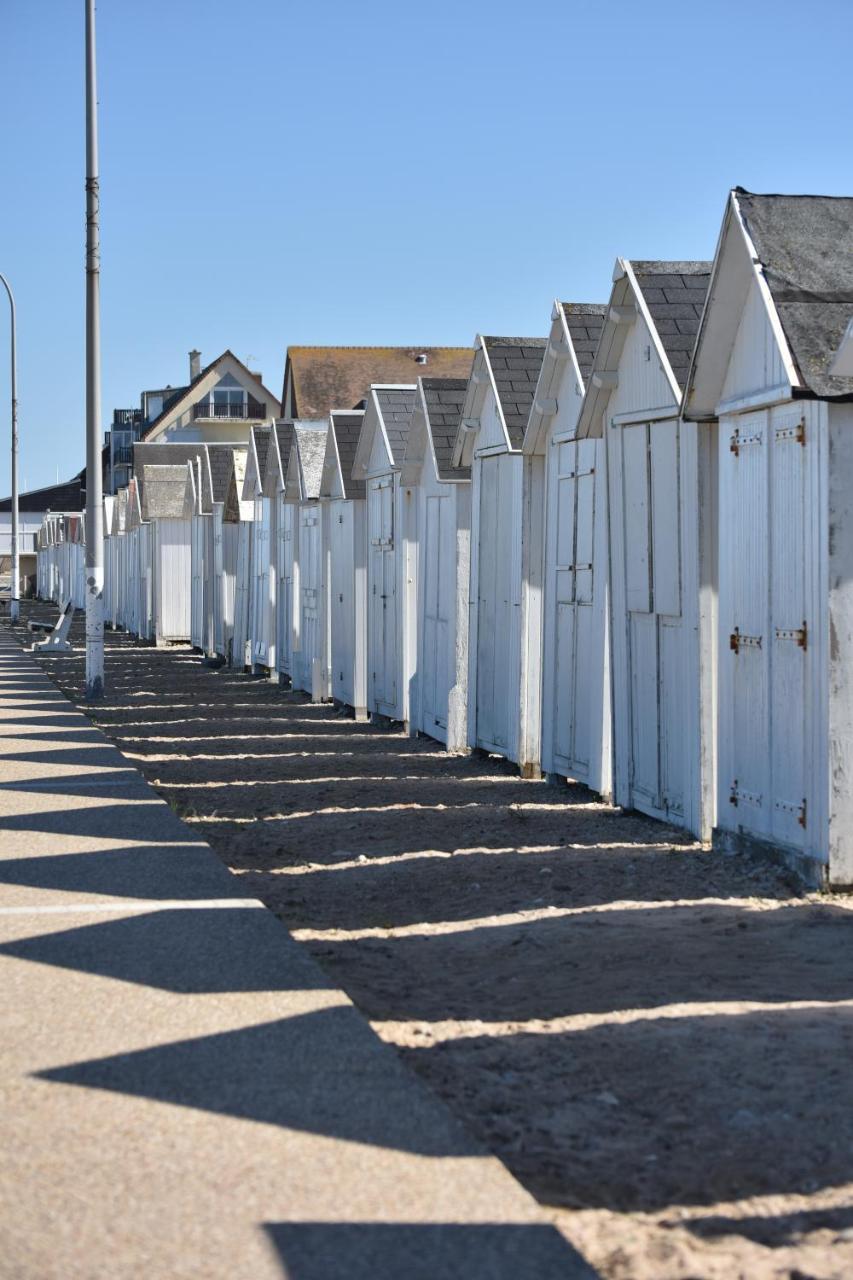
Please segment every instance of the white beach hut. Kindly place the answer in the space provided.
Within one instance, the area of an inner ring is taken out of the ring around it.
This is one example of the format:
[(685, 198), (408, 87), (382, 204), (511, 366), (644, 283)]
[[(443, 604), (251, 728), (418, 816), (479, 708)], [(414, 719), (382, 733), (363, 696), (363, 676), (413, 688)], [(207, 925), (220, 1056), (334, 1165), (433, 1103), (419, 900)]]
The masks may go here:
[(196, 471), (196, 463), (181, 462), (176, 465), (162, 464), (143, 464), (141, 471), (142, 528), (147, 528), (150, 560), (148, 568), (151, 578), (153, 614), (152, 623), (153, 639), (157, 645), (190, 640), (192, 497), (189, 469)]
[(213, 545), (211, 594), (213, 615), (213, 654), (230, 661), (234, 630), (237, 562), (241, 515), (250, 523), (251, 504), (240, 506), (245, 472), (247, 448), (238, 445), (211, 456)]
[(853, 198), (757, 195), (736, 188), (727, 205), (709, 293), (687, 388), (684, 412), (717, 448), (719, 496), (718, 774), (715, 843), (727, 849), (754, 848), (791, 863), (812, 883), (853, 886), (853, 389), (853, 375), (839, 375), (834, 360), (853, 310)]
[(293, 422), (278, 418), (273, 424), (267, 451), (263, 488), (270, 505), (270, 566), (272, 618), (269, 669), (272, 680), (283, 682), (291, 680), (293, 669), (294, 637), (294, 593), (295, 537), (297, 522), (297, 505), (285, 499), (286, 476), (293, 437)]
[(364, 481), (353, 479), (352, 470), (364, 416), (364, 411), (332, 411), (323, 466), (320, 491), (321, 502), (327, 507), (329, 578), (329, 608), (331, 695), (336, 703), (353, 709), (356, 720), (367, 718), (367, 573), (366, 486)]
[(293, 654), (293, 686), (311, 694), (313, 701), (318, 702), (330, 697), (327, 568), (325, 561), (323, 527), (324, 510), (319, 501), (321, 477), (329, 422), (298, 422), (293, 423), (293, 433), (285, 483), (285, 501), (297, 505), (295, 551), (297, 568), (293, 608), (298, 614)]
[(695, 425), (679, 421), (682, 392), (709, 282), (710, 262), (618, 261), (614, 270), (611, 297), (581, 411), (577, 435), (604, 439), (608, 480), (609, 546), (612, 640), (614, 763), (613, 795), (616, 803), (683, 826), (704, 839), (709, 837), (713, 814), (713, 739), (711, 647), (714, 619), (712, 521), (699, 519), (701, 493), (710, 483), (710, 454)]
[[(550, 334), (524, 440), (529, 521), (542, 521), (542, 503), (532, 496), (544, 493), (544, 569), (528, 561), (528, 585), (541, 585), (541, 639), (531, 633), (527, 664), (530, 701), (541, 697), (541, 764), (548, 776), (575, 779), (607, 797), (611, 790), (611, 719), (608, 608), (607, 485), (604, 442), (599, 439), (578, 439), (577, 428), (583, 397), (607, 311), (604, 305), (554, 302)], [(541, 657), (541, 683), (538, 671), (537, 657)]]
[(539, 776), (539, 726), (529, 715), (527, 675), (522, 680), (522, 661), (528, 645), (523, 640), (523, 461), (521, 449), (546, 345), (545, 339), (481, 336), (476, 340), (474, 362), (453, 455), (453, 464), (472, 468), (472, 492), (468, 704), (468, 745), (503, 756), (517, 763), (523, 776)]
[(248, 609), (249, 619), (249, 664), (256, 672), (267, 671), (270, 666), (270, 651), (273, 646), (275, 614), (274, 597), (275, 584), (271, 569), (271, 500), (264, 489), (267, 459), (272, 431), (270, 425), (253, 427), (250, 435), (243, 495), (244, 502), (252, 501), (253, 508), (251, 562)]
[(234, 454), (223, 516), (224, 524), (233, 525), (233, 553), (234, 571), (233, 599), (230, 628), (226, 627), (227, 658), (231, 666), (240, 672), (249, 664), (250, 598), (254, 512), (254, 497), (245, 498), (245, 478), (248, 461), (248, 451)]
[(416, 385), (371, 386), (353, 465), (353, 478), (367, 483), (367, 704), (369, 712), (409, 724), (411, 685), (417, 672), (416, 539), (416, 504), (412, 490), (401, 483), (401, 473), (416, 395)]
[(414, 493), (416, 544), (416, 659), (410, 711), (410, 727), (443, 742), (450, 752), (467, 752), (468, 608), (471, 501), (470, 468), (453, 468), (452, 455), (467, 392), (467, 379), (419, 378), (400, 482)]

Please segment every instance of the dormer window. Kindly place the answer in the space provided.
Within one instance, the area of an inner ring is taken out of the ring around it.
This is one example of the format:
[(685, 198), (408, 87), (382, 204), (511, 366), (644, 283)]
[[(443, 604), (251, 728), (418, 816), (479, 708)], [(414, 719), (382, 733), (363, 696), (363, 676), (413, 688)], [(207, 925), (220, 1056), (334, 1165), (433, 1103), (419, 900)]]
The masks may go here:
[(194, 418), (239, 419), (263, 419), (265, 415), (264, 407), (250, 396), (233, 375), (225, 374), (205, 397), (194, 406), (193, 413)]

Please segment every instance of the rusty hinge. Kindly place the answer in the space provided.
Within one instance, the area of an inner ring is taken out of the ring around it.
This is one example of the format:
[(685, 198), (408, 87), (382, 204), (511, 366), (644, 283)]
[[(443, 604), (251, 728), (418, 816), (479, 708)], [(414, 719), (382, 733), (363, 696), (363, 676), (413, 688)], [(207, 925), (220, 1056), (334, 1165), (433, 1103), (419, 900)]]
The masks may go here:
[(801, 628), (793, 629), (788, 629), (776, 628), (775, 633), (777, 640), (792, 640), (801, 648), (806, 651), (808, 647), (808, 631), (806, 622), (804, 621)]
[(798, 804), (781, 800), (774, 801), (774, 807), (776, 810), (796, 816), (798, 824), (805, 830), (807, 823), (807, 800), (803, 797), (802, 803)]
[(805, 420), (803, 417), (798, 424), (794, 426), (776, 429), (775, 436), (776, 441), (792, 440), (804, 447), (806, 443), (806, 433)]
[(730, 804), (736, 807), (742, 802), (760, 808), (762, 804), (762, 798), (760, 794), (739, 787), (737, 778), (732, 783), (730, 789), (729, 800)]
[(729, 644), (730, 650), (736, 654), (740, 652), (741, 648), (755, 648), (760, 649), (762, 646), (762, 636), (747, 636), (740, 633), (739, 628), (735, 628), (729, 638)]
[(749, 434), (742, 433), (739, 428), (735, 428), (730, 438), (730, 450), (735, 456), (739, 456), (740, 449), (747, 445), (758, 444), (762, 443), (763, 437), (760, 432)]

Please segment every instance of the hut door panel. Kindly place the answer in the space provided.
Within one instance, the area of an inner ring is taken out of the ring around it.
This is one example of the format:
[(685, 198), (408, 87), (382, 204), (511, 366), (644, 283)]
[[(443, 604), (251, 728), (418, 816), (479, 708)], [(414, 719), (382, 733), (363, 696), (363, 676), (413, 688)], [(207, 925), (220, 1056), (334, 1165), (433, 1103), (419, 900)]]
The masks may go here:
[(321, 562), (320, 514), (317, 506), (301, 510), (299, 535), (302, 655), (303, 665), (303, 686), (309, 691), (312, 687), (313, 660), (322, 656), (321, 633)]
[(266, 662), (268, 640), (269, 586), (270, 555), (269, 550), (269, 501), (262, 499), (256, 506), (255, 535), (255, 573), (254, 616), (252, 622), (253, 642), (254, 648), (253, 657), (262, 662)]
[(803, 845), (808, 821), (805, 746), (807, 740), (806, 675), (809, 643), (805, 577), (808, 532), (807, 521), (806, 487), (809, 446), (802, 411), (788, 408), (773, 412), (770, 427), (770, 549), (770, 592), (771, 612), (769, 632), (770, 662), (772, 804), (769, 811), (771, 836), (787, 844)]
[(659, 763), (660, 779), (660, 808), (672, 816), (684, 816), (685, 768), (684, 731), (685, 701), (684, 642), (683, 627), (680, 620), (665, 617), (657, 619), (659, 653), (660, 723)]
[(333, 697), (351, 706), (354, 702), (353, 671), (354, 655), (354, 591), (353, 566), (354, 516), (352, 504), (334, 503), (330, 511), (331, 543), (331, 623), (332, 677)]
[(512, 460), (505, 456), (481, 459), (479, 544), (477, 663), (477, 742), (480, 747), (506, 753), (509, 742), (509, 720), (512, 683), (510, 677), (510, 652), (512, 616), (511, 585), (512, 560), (513, 474)]
[(293, 615), (294, 511), (293, 505), (279, 500), (278, 535), (279, 540), (278, 557), (278, 580), (276, 594), (277, 628), (277, 665), (280, 672), (291, 676), (293, 672), (292, 656), (293, 648)]
[(649, 516), (649, 486), (648, 427), (642, 425), (623, 428), (622, 438), (625, 541), (626, 607), (629, 612), (649, 613), (651, 606)]
[(575, 596), (576, 575), (575, 564), (575, 531), (578, 483), (576, 472), (577, 445), (571, 441), (555, 444), (556, 456), (553, 582), (555, 605), (554, 621), (555, 629), (554, 713), (553, 748), (556, 762), (569, 773), (574, 752), (576, 703), (575, 694), (575, 635), (576, 619)]
[(631, 699), (632, 705), (632, 751), (631, 774), (632, 799), (658, 810), (660, 806), (658, 761), (659, 733), (658, 715), (657, 620), (653, 614), (637, 612), (630, 616)]
[(370, 483), (369, 500), (371, 580), (370, 586), (371, 648), (371, 670), (374, 704), (378, 709), (393, 715), (396, 710), (397, 693), (396, 602), (394, 503), (394, 487), (392, 477)]
[(447, 666), (449, 635), (449, 611), (448, 590), (449, 565), (446, 549), (448, 542), (451, 499), (440, 496), (427, 496), (425, 522), (423, 700), (424, 727), (427, 732), (442, 731), (438, 735), (446, 738), (448, 689)]
[(724, 464), (729, 471), (730, 527), (726, 530), (728, 553), (728, 579), (731, 584), (731, 631), (720, 659), (731, 664), (731, 734), (730, 751), (732, 777), (721, 781), (728, 792), (733, 824), (763, 835), (769, 832), (769, 770), (767, 766), (770, 728), (768, 713), (768, 525), (768, 414), (762, 413), (742, 416), (733, 430)]
[(677, 421), (656, 423), (650, 430), (652, 541), (653, 608), (658, 615), (677, 616), (681, 613), (681, 598), (679, 468), (679, 427)]

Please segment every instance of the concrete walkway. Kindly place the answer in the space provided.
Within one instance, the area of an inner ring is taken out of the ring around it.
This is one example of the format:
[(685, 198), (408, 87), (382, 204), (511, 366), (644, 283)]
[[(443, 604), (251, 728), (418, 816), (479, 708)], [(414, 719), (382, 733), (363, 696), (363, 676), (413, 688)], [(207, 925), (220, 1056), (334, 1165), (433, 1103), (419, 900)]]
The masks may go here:
[(203, 842), (199, 842), (0, 625), (0, 1277), (17, 1280), (240, 1279), (377, 1280), (402, 1278), (512, 1280), (593, 1275), (499, 1162), (482, 1152), (439, 1102), (374, 1034), (366, 1021), (259, 902), (241, 897), (237, 883)]

